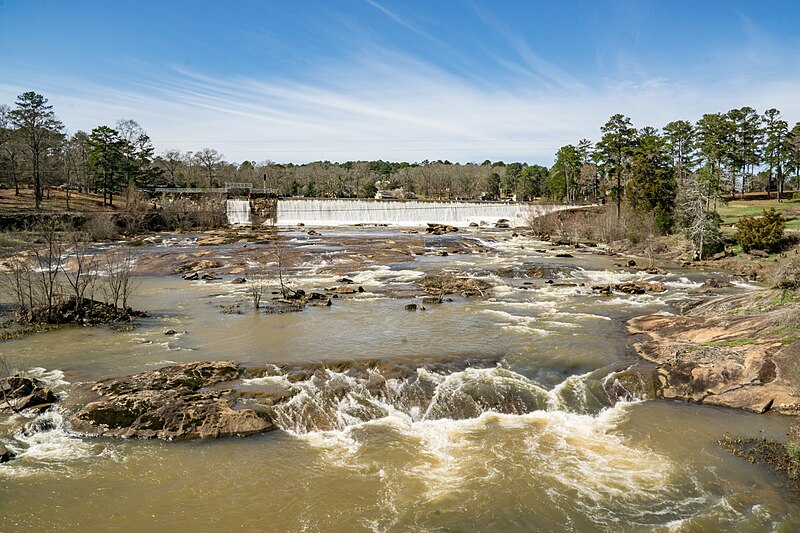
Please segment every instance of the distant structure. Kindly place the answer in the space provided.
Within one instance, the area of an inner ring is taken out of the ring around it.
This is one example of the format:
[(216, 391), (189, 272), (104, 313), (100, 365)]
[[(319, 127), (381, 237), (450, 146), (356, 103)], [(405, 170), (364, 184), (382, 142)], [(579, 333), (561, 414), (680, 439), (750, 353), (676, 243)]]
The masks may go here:
[(379, 200), (400, 199), (417, 199), (417, 196), (411, 191), (406, 192), (403, 187), (400, 187), (392, 189), (389, 188), (391, 184), (389, 181), (377, 181), (375, 184), (377, 191), (375, 194), (374, 198)]

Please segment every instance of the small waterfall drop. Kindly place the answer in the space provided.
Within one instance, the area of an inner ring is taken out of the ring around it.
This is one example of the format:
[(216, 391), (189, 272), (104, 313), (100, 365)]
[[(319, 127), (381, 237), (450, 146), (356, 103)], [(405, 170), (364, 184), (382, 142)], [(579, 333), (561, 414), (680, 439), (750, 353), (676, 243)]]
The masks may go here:
[(227, 216), (229, 224), (234, 225), (251, 225), (251, 212), (249, 200), (237, 200), (227, 199)]

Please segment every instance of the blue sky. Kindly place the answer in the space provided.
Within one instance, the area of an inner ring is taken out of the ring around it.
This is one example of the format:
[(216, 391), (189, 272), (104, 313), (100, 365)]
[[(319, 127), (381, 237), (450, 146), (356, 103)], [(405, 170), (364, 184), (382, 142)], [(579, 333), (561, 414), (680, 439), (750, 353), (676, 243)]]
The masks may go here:
[(168, 147), (191, 151), (214, 146), (231, 161), (254, 160), (296, 161), (366, 159), (480, 161), (486, 159), (550, 164), (558, 147), (584, 137), (597, 140), (600, 126), (615, 112), (630, 115), (636, 126), (661, 126), (673, 119), (695, 120), (703, 114), (749, 105), (761, 111), (776, 106), (792, 124), (800, 119), (800, 1), (482, 1), (478, 0), (398, 1), (377, 0), (305, 1), (102, 1), (0, 0), (0, 103), (12, 104), (17, 94), (31, 89), (46, 95), (71, 132), (132, 117), (149, 132), (159, 153)]

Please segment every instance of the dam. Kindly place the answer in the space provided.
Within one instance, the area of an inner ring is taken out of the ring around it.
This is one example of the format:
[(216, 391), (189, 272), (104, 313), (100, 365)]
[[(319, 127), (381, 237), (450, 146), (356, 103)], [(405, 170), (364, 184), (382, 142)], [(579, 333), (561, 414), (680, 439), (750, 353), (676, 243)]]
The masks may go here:
[[(560, 211), (585, 208), (585, 205), (540, 204), (513, 202), (440, 201), (357, 199), (291, 198), (275, 200), (274, 211), (267, 222), (282, 226), (304, 225), (318, 226), (385, 225), (405, 227), (422, 227), (432, 222), (460, 227), (472, 225), (494, 225), (503, 220), (511, 227), (527, 226), (529, 219)], [(238, 225), (251, 223), (249, 209), (242, 200), (228, 200), (228, 219), (231, 224)]]

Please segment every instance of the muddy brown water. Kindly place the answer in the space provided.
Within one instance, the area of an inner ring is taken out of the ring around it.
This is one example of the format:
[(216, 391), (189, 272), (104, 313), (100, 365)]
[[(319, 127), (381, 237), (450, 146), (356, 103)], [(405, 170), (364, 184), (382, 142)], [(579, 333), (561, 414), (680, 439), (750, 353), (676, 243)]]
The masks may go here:
[[(491, 358), (500, 366), (423, 376), (436, 384), (436, 400), (457, 408), (460, 390), (528, 388), (541, 395), (543, 407), (517, 416), (487, 411), (457, 421), (383, 398), (368, 398), (343, 376), (329, 373), (326, 384), (343, 391), (332, 403), (321, 388), (305, 388), (276, 431), (255, 437), (197, 442), (130, 441), (84, 438), (70, 433), (60, 413), (0, 418), (0, 440), (19, 455), (13, 462), (0, 466), (0, 531), (692, 531), (796, 531), (800, 526), (800, 506), (778, 477), (722, 451), (715, 442), (725, 433), (783, 439), (790, 419), (777, 415), (762, 415), (666, 401), (641, 401), (632, 396), (607, 406), (592, 393), (635, 361), (623, 323), (628, 317), (651, 312), (673, 312), (707, 276), (679, 270), (663, 277), (614, 266), (615, 259), (585, 250), (573, 251), (574, 258), (556, 258), (553, 247), (503, 233), (469, 233), (481, 253), (409, 256), (389, 264), (364, 258), (360, 267), (351, 268), (355, 242), (413, 239), (390, 229), (339, 229), (313, 239), (302, 233), (289, 234), (293, 248), (311, 250), (291, 273), (294, 286), (308, 290), (334, 286), (342, 270), (366, 292), (336, 299), (331, 307), (310, 307), (299, 313), (259, 314), (249, 311), (244, 287), (223, 280), (188, 282), (176, 276), (144, 277), (133, 304), (152, 313), (133, 331), (121, 332), (103, 328), (68, 328), (1, 343), (0, 352), (15, 365), (67, 393), (71, 383), (151, 369), (167, 364), (208, 359), (230, 359), (252, 365), (362, 359)], [(411, 313), (403, 308), (413, 293), (416, 279), (445, 270), (485, 279), (495, 287), (488, 299), (460, 298)], [(596, 296), (590, 286), (636, 279), (664, 280), (669, 290), (663, 294)], [(558, 267), (560, 273), (552, 286), (541, 279), (513, 276), (532, 266)], [(296, 423), (310, 407), (327, 410), (327, 426)], [(367, 403), (386, 414), (365, 422), (356, 408)], [(171, 249), (189, 253), (197, 250), (191, 238), (171, 241)], [(214, 253), (234, 262), (237, 248), (214, 247)], [(445, 244), (450, 237), (425, 239), (429, 248)], [(161, 252), (163, 245), (137, 249), (141, 255)], [(243, 313), (223, 314), (223, 306)], [(734, 290), (751, 290), (741, 282)]]

